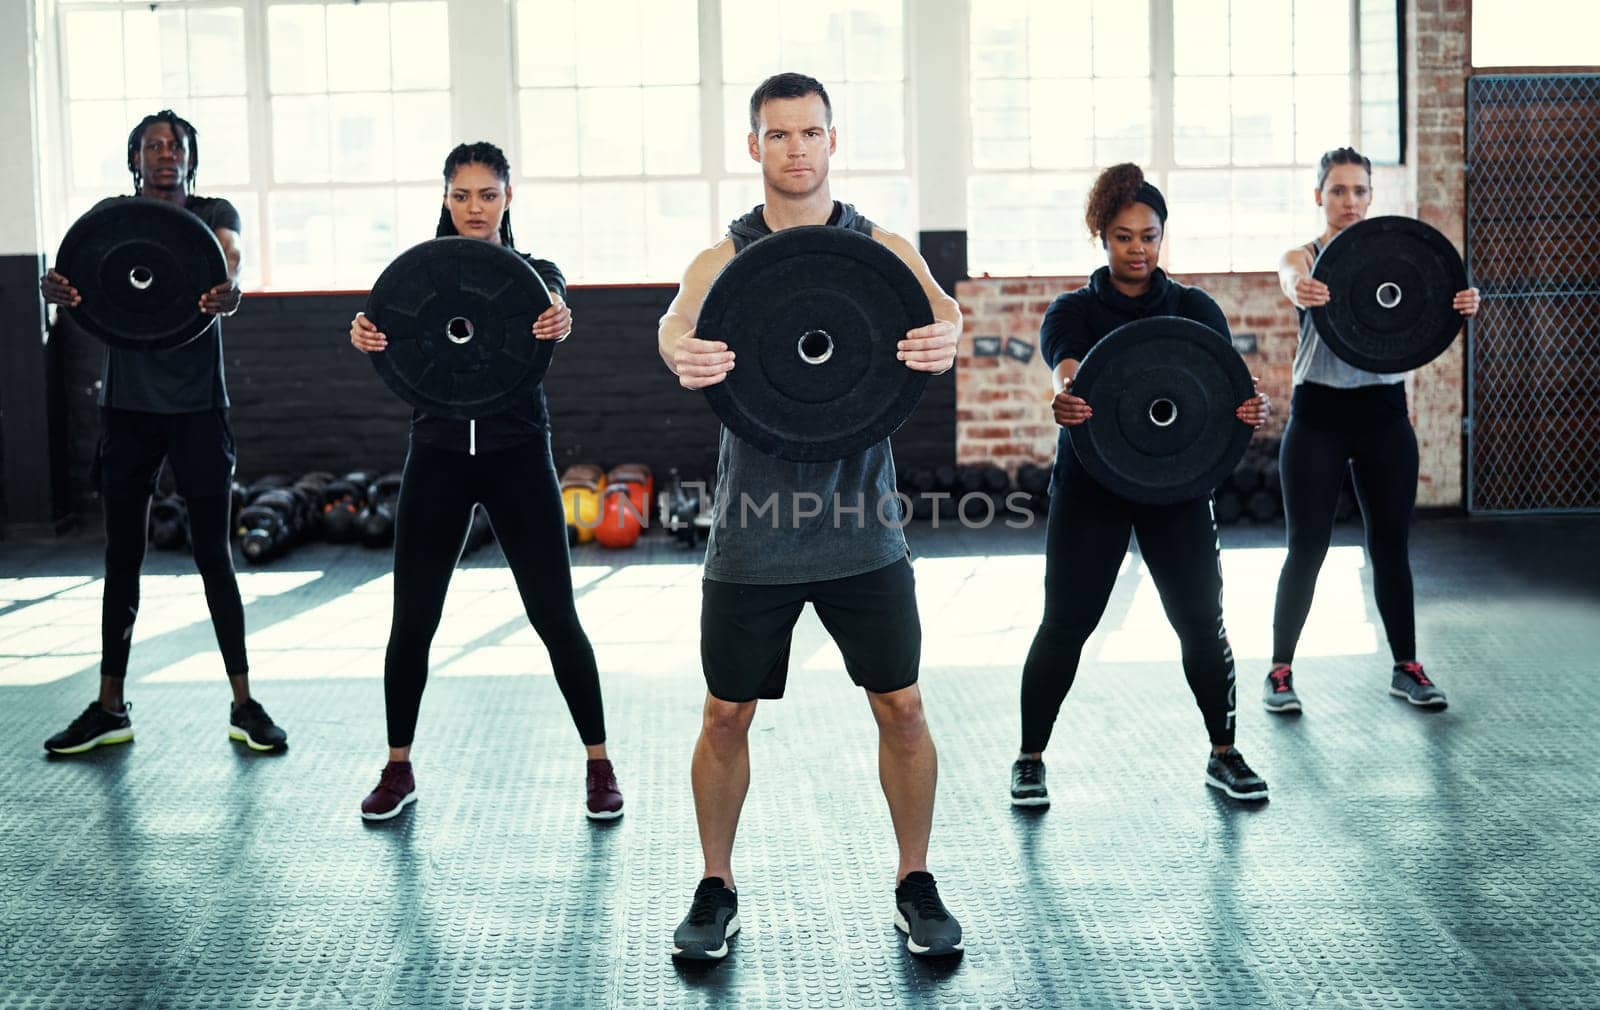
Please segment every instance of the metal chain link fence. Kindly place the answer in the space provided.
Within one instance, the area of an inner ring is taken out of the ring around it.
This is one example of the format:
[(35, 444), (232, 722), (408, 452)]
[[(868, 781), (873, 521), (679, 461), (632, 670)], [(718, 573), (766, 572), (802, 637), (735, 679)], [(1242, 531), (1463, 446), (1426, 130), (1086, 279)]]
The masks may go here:
[(1474, 513), (1600, 512), (1600, 74), (1478, 75), (1467, 83), (1466, 245), (1469, 274), (1482, 293), (1482, 308), (1467, 332), (1467, 506)]

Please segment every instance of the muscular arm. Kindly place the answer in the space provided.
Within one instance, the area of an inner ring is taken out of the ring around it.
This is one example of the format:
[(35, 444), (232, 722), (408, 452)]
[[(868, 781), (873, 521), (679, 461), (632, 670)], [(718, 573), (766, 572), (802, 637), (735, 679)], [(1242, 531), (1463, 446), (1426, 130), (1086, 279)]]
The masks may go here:
[(940, 375), (952, 367), (963, 324), (963, 317), (958, 302), (940, 288), (919, 251), (905, 237), (874, 227), (873, 237), (892, 251), (908, 266), (916, 277), (929, 301), (935, 323), (910, 331), (899, 345), (900, 356), (909, 368)]
[(719, 381), (733, 366), (733, 355), (724, 343), (698, 340), (695, 335), (700, 309), (715, 277), (734, 255), (732, 240), (725, 239), (696, 256), (686, 271), (676, 295), (658, 324), (658, 352), (664, 362), (686, 388), (701, 388)]

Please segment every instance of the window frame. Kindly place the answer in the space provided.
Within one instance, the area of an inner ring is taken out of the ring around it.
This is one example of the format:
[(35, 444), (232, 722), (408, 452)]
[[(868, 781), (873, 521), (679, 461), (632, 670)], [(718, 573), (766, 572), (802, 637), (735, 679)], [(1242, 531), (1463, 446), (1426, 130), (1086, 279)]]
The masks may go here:
[[(254, 205), (254, 228), (247, 228), (241, 238), (245, 256), (246, 291), (253, 293), (321, 293), (329, 289), (275, 285), (272, 276), (273, 249), (266, 237), (272, 233), (273, 195), (288, 193), (363, 192), (386, 189), (399, 193), (428, 184), (428, 179), (344, 180), (331, 176), (326, 182), (278, 181), (274, 176), (272, 92), (269, 82), (272, 46), (268, 25), (270, 9), (277, 6), (334, 6), (338, 0), (167, 0), (161, 6), (184, 11), (238, 8), (242, 13), (245, 64), (244, 73), (248, 152), (248, 179), (241, 183), (209, 184), (201, 166), (199, 195), (232, 199), (246, 193)], [(70, 207), (114, 193), (87, 193), (75, 180), (70, 86), (71, 54), (66, 32), (68, 15), (81, 11), (126, 12), (144, 6), (134, 0), (62, 0), (55, 10), (55, 55), (59, 92), (62, 204), (58, 232), (64, 234)], [(458, 83), (457, 60), (450, 60), (450, 83), (444, 93), (453, 101)], [(395, 94), (436, 93), (437, 89), (390, 88), (372, 93)], [(371, 0), (384, 6), (409, 0)], [(326, 90), (307, 94), (335, 95), (345, 93)], [(204, 137), (206, 125), (197, 121), (196, 127)], [(119, 135), (110, 142), (120, 145), (123, 138)], [(402, 240), (397, 253), (408, 245)]]
[[(1167, 191), (1173, 174), (1188, 175), (1213, 174), (1231, 181), (1235, 172), (1284, 172), (1305, 173), (1313, 167), (1300, 162), (1249, 164), (1228, 163), (1209, 165), (1179, 165), (1175, 155), (1176, 121), (1175, 4), (1183, 0), (1138, 0), (1148, 3), (1150, 40), (1151, 145), (1149, 162), (1143, 166), (1151, 183)], [(1348, 81), (1349, 137), (1362, 138), (1360, 0), (1346, 0), (1349, 19), (1349, 58)], [(1407, 158), (1407, 134), (1405, 116), (1405, 33), (1403, 5), (1396, 0), (1398, 60), (1399, 158), (1395, 161), (1374, 161), (1374, 167), (1404, 166)], [(1036, 179), (1098, 172), (1104, 165), (1081, 168), (1042, 169), (1034, 168), (976, 168), (972, 142), (968, 142), (965, 153), (966, 180), (981, 176), (1011, 176)], [(963, 62), (965, 101), (961, 114), (971, 116), (972, 104), (970, 90), (972, 82), (970, 29), (972, 5), (983, 0), (970, 0), (966, 12), (968, 28)], [(1175, 269), (1184, 273), (1244, 272), (1230, 266), (1224, 270), (1189, 270), (1180, 260)], [(1029, 276), (1053, 273), (1046, 264), (1032, 263), (1027, 271)], [(970, 247), (972, 232), (970, 212), (966, 224)], [(985, 275), (982, 264), (976, 265), (975, 275)]]
[[(904, 126), (904, 168), (835, 170), (832, 178), (841, 197), (850, 200), (849, 182), (863, 178), (903, 187), (909, 220), (883, 222), (898, 231), (971, 229), (967, 190), (973, 177), (999, 174), (1038, 177), (1075, 172), (1080, 169), (976, 168), (969, 134), (972, 103), (971, 38), (972, 6), (985, 0), (901, 0), (901, 110)], [(187, 11), (234, 7), (243, 11), (249, 182), (211, 188), (202, 166), (202, 194), (232, 196), (247, 192), (255, 205), (254, 233), (244, 235), (252, 291), (291, 292), (310, 289), (274, 283), (271, 242), (274, 195), (290, 192), (392, 189), (402, 193), (420, 181), (362, 182), (332, 179), (325, 183), (278, 182), (273, 179), (272, 95), (267, 85), (272, 51), (267, 31), (270, 7), (318, 0), (171, 0), (163, 5)], [(520, 152), (524, 141), (516, 53), (518, 8), (501, 0), (448, 0), (450, 39), (450, 133), (456, 138), (484, 136), (499, 140), (509, 152)], [(586, 176), (516, 175), (515, 184), (568, 183), (691, 183), (702, 187), (710, 212), (704, 239), (710, 245), (723, 235), (722, 188), (759, 177), (727, 169), (722, 54), (722, 7), (741, 0), (695, 0), (699, 61), (700, 172), (692, 173)], [(1173, 60), (1174, 0), (1147, 0), (1150, 9), (1151, 179), (1165, 186), (1174, 171), (1229, 173), (1241, 170), (1306, 171), (1305, 165), (1185, 167), (1174, 164), (1175, 78)], [(60, 187), (45, 215), (58, 234), (65, 230), (67, 212), (86, 198), (103, 196), (80, 189), (74, 180), (69, 87), (70, 61), (65, 30), (67, 14), (82, 10), (130, 11), (137, 0), (57, 0), (48, 71), (55, 81), (54, 107)], [(1361, 137), (1360, 0), (1346, 0), (1350, 7), (1350, 135)], [(1407, 164), (1409, 141), (1405, 116), (1405, 17), (1397, 2), (1399, 148), (1398, 166)], [(486, 48), (462, 35), (462, 24), (481, 24), (486, 16), (504, 17), (505, 45)], [(669, 283), (677, 279), (640, 276), (592, 284)]]
[[(534, 175), (521, 171), (522, 158), (517, 159), (515, 184), (529, 191), (544, 185), (581, 186), (592, 184), (700, 183), (706, 191), (709, 211), (702, 249), (723, 239), (727, 223), (721, 210), (723, 188), (728, 183), (750, 182), (759, 186), (759, 172), (739, 172), (728, 169), (724, 93), (729, 84), (723, 71), (722, 4), (749, 0), (695, 0), (698, 22), (700, 171), (696, 173), (574, 175)], [(855, 178), (905, 182), (910, 194), (909, 206), (913, 224), (917, 224), (917, 179), (915, 134), (916, 84), (913, 72), (912, 21), (917, 0), (901, 0), (901, 110), (904, 140), (902, 168), (894, 169), (871, 168), (831, 169), (830, 184), (844, 188), (848, 198), (848, 184)], [(510, 89), (513, 94), (509, 150), (523, 151), (525, 141), (520, 103), (522, 92), (529, 90), (518, 79), (516, 44), (520, 36), (520, 3), (512, 0), (510, 35), (513, 50)], [(639, 277), (628, 281), (600, 281), (601, 286), (628, 283), (675, 284), (680, 277)], [(684, 257), (685, 268), (693, 253)], [(835, 81), (822, 82), (833, 89)]]

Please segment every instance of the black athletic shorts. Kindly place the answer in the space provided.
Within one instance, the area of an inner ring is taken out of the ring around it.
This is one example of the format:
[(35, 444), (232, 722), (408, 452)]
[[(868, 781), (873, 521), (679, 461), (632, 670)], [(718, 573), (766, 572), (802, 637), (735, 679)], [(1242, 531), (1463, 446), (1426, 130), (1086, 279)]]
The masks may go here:
[(920, 662), (921, 632), (912, 566), (904, 558), (888, 566), (848, 578), (796, 584), (758, 585), (703, 580), (701, 643), (703, 670), (709, 692), (721, 700), (733, 702), (782, 698), (787, 677), (793, 628), (808, 601), (840, 650), (851, 679), (859, 686), (874, 693), (887, 693), (916, 684)]
[(233, 436), (225, 408), (172, 415), (103, 407), (103, 427), (98, 453), (99, 485), (103, 494), (111, 498), (147, 496), (154, 492), (163, 459), (170, 461), (178, 493), (186, 498), (229, 494), (236, 459)]

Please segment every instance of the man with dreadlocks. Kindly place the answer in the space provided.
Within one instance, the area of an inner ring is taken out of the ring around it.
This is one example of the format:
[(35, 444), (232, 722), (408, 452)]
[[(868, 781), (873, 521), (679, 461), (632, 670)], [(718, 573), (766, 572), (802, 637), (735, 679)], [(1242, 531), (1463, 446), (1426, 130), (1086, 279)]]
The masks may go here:
[[(107, 347), (99, 400), (104, 420), (97, 461), (106, 535), (106, 567), (103, 604), (100, 694), (67, 728), (44, 743), (55, 754), (78, 754), (104, 744), (131, 742), (134, 733), (123, 690), (139, 596), (139, 576), (145, 550), (150, 502), (163, 461), (169, 462), (188, 509), (193, 554), (233, 694), (229, 735), (255, 751), (284, 750), (288, 737), (251, 695), (248, 680), (243, 607), (234, 572), (230, 544), (231, 483), (235, 459), (223, 370), (220, 321), (216, 320), (201, 337), (175, 349), (132, 351)], [(197, 130), (169, 109), (145, 117), (129, 134), (127, 158), (136, 196), (109, 199), (158, 199), (186, 208), (213, 229), (226, 257), (229, 279), (201, 295), (198, 308), (215, 317), (230, 315), (239, 308), (240, 217), (229, 201), (193, 195), (198, 159)], [(69, 279), (52, 270), (41, 279), (41, 291), (49, 304), (78, 305), (82, 297)]]

